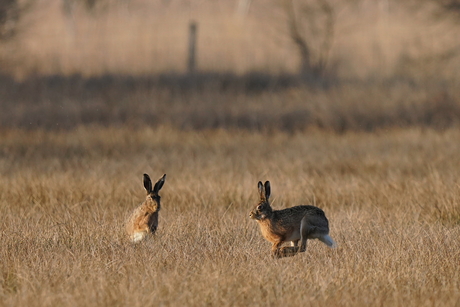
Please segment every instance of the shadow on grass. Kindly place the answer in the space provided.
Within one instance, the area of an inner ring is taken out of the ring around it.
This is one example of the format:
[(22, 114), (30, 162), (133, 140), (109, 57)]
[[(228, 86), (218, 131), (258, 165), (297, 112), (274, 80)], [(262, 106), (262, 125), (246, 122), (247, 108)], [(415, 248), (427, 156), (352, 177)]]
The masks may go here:
[(0, 128), (38, 129), (71, 129), (79, 125), (128, 126), (135, 127), (148, 125), (152, 126), (167, 125), (180, 129), (239, 129), (263, 131), (278, 130), (292, 132), (313, 128), (342, 132), (350, 130), (367, 131), (396, 127), (430, 127), (441, 129), (459, 125), (460, 119), (460, 91), (446, 82), (432, 81), (421, 84), (407, 78), (394, 78), (383, 80), (340, 80), (329, 78), (318, 81), (293, 75), (270, 75), (262, 73), (255, 73), (239, 76), (232, 74), (201, 73), (192, 75), (165, 74), (152, 76), (135, 76), (107, 75), (99, 77), (85, 78), (79, 75), (67, 76), (35, 76), (18, 83), (7, 75), (0, 76), (0, 98), (2, 109), (0, 116)]

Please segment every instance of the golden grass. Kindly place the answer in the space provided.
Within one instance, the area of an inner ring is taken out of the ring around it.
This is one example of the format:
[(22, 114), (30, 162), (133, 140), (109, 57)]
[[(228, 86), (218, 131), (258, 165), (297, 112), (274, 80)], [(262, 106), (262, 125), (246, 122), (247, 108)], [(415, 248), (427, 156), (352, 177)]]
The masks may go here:
[[(267, 134), (233, 131), (183, 132), (168, 128), (130, 130), (119, 128), (82, 127), (73, 131), (59, 132), (4, 130), (0, 132), (0, 306), (161, 306), (298, 306), (302, 305), (321, 306), (457, 306), (460, 302), (460, 242), (458, 238), (460, 231), (460, 146), (458, 129), (439, 132), (415, 129), (382, 131), (374, 134), (358, 133), (335, 134), (315, 131), (289, 135), (278, 132)], [(269, 257), (270, 244), (262, 239), (256, 224), (248, 218), (248, 213), (257, 200), (257, 180), (271, 180), (274, 208), (310, 203), (324, 209), (330, 221), (331, 235), (338, 243), (338, 249), (330, 249), (320, 242), (310, 242), (306, 253), (288, 259), (274, 260)], [(136, 246), (129, 244), (123, 232), (123, 222), (132, 209), (144, 199), (142, 172), (148, 172), (154, 179), (167, 172), (167, 180), (161, 192), (163, 208), (160, 215), (160, 226), (156, 236)]]

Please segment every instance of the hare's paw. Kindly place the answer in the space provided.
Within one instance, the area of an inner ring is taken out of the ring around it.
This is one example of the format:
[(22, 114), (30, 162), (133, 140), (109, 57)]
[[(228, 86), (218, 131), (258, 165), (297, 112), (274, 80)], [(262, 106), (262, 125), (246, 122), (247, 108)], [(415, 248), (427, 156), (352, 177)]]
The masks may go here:
[(296, 255), (299, 251), (299, 247), (297, 246), (286, 246), (280, 249), (280, 253), (282, 256), (283, 257), (291, 257)]
[(276, 259), (287, 257), (291, 257), (296, 255), (299, 251), (300, 250), (298, 246), (287, 246), (280, 248), (273, 251), (272, 253), (272, 257)]
[(272, 250), (271, 256), (273, 257), (271, 258), (278, 259), (283, 257), (282, 254), (282, 253), (280, 249), (275, 249), (277, 250)]

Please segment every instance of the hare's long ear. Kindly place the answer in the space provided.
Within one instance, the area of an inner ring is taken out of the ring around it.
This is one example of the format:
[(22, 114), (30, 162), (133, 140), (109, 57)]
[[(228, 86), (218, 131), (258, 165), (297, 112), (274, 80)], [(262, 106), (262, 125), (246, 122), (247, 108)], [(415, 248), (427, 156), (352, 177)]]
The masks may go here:
[(265, 190), (263, 185), (261, 181), (258, 182), (258, 187), (260, 198), (261, 200), (265, 200)]
[(270, 183), (271, 182), (267, 181), (265, 183), (265, 197), (266, 201), (268, 201), (271, 194), (271, 190)]
[(163, 186), (165, 181), (166, 175), (165, 173), (156, 183), (154, 187), (153, 191), (155, 194), (159, 194), (158, 193)]
[(152, 183), (150, 178), (148, 174), (144, 174), (143, 176), (143, 180), (144, 186), (148, 194), (149, 192), (149, 195), (152, 191)]

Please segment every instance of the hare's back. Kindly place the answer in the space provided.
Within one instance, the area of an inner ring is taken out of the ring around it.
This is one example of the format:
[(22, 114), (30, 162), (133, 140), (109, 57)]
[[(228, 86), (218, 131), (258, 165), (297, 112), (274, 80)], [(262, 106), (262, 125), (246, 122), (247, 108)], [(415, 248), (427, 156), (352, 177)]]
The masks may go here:
[(291, 207), (285, 209), (279, 210), (275, 210), (275, 212), (277, 219), (285, 221), (289, 221), (294, 222), (294, 221), (299, 222), (306, 216), (310, 219), (315, 220), (317, 219), (322, 221), (327, 220), (324, 213), (321, 209), (314, 206), (308, 205), (301, 205), (297, 206)]
[(281, 210), (282, 211), (288, 211), (292, 214), (301, 215), (308, 215), (312, 216), (325, 217), (325, 214), (323, 210), (317, 207), (310, 205), (300, 205)]
[(298, 210), (306, 221), (312, 226), (314, 226), (327, 229), (328, 227), (328, 221), (323, 210), (317, 207), (309, 205), (300, 205), (302, 206), (297, 206), (292, 208), (298, 208), (295, 210)]

